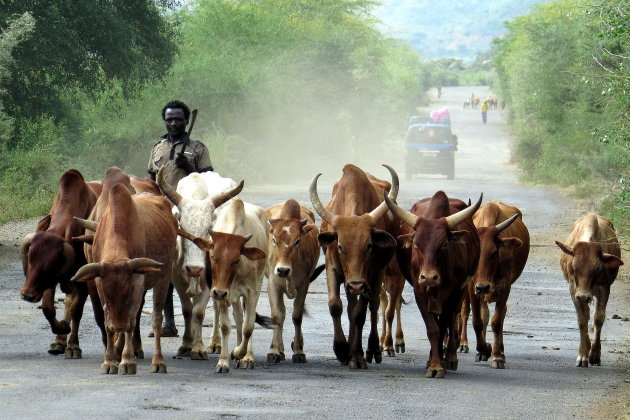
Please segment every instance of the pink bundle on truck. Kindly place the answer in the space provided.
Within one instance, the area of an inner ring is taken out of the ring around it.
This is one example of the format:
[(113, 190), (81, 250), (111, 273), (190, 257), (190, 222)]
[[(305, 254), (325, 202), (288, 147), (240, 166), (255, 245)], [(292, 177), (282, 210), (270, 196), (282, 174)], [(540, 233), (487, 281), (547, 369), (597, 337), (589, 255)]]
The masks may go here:
[(430, 113), (430, 118), (431, 118), (433, 122), (440, 123), (450, 124), (450, 117), (449, 113), (448, 108), (444, 107), (443, 108), (436, 110), (432, 110)]

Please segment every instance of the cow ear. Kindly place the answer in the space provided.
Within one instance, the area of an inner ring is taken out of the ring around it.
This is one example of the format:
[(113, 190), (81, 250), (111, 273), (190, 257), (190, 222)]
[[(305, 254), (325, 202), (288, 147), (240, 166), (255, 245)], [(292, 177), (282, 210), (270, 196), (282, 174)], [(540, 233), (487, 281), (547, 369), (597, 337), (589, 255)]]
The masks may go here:
[(306, 224), (308, 225), (304, 225), (301, 230), (302, 230), (302, 233), (305, 234), (311, 231), (316, 226), (313, 224)]
[(625, 263), (618, 257), (611, 254), (603, 253), (601, 257), (601, 259), (604, 265), (608, 268), (617, 268)]
[(264, 259), (266, 258), (266, 253), (259, 249), (254, 247), (244, 247), (241, 252), (241, 254), (245, 256), (247, 258), (253, 261)]
[(559, 248), (560, 247), (561, 250), (568, 255), (573, 256), (574, 256), (574, 252), (573, 248), (561, 242), (557, 241), (555, 241), (555, 242)]
[(162, 270), (160, 268), (152, 267), (142, 267), (134, 270), (133, 273), (140, 274), (144, 274), (150, 272), (158, 272)]
[(396, 248), (397, 245), (396, 240), (392, 235), (385, 231), (377, 229), (372, 229), (371, 235), (371, 239), (373, 246), (383, 249)]
[(499, 247), (507, 249), (513, 249), (518, 248), (523, 245), (523, 243), (521, 239), (514, 237), (511, 237), (507, 238), (499, 238), (499, 239), (498, 243)]
[(335, 232), (323, 232), (318, 235), (318, 241), (321, 247), (325, 247), (331, 244), (335, 241), (337, 240), (337, 233)]
[(94, 234), (86, 234), (88, 235), (83, 235), (70, 238), (72, 239), (72, 242), (81, 242), (86, 243), (93, 246)]
[(49, 227), (51, 220), (51, 215), (47, 215), (39, 221), (36, 227), (35, 231), (37, 232), (42, 231), (46, 231)]
[(457, 231), (451, 231), (449, 235), (449, 241), (451, 241), (455, 243), (465, 243), (466, 239), (470, 232), (466, 230), (461, 230)]
[(400, 235), (397, 237), (397, 241), (398, 245), (402, 248), (411, 248), (413, 244), (413, 241), (414, 233), (410, 233), (408, 234)]

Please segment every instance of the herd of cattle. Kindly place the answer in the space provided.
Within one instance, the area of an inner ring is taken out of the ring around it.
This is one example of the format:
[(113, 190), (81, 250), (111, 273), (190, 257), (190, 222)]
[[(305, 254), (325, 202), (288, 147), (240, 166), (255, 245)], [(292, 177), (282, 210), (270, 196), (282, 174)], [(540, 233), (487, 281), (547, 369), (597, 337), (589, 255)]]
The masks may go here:
[[(476, 361), (489, 361), (489, 367), (505, 369), (503, 328), (511, 286), (523, 271), (529, 252), (529, 234), (518, 208), (494, 201), (481, 206), (482, 196), (472, 205), (438, 191), (431, 197), (418, 200), (409, 212), (395, 204), (400, 185), (395, 170), (386, 164), (392, 183), (377, 178), (349, 163), (334, 186), (330, 202), (325, 207), (317, 193), (318, 174), (310, 185), (311, 204), (323, 221), (318, 230), (313, 212), (291, 198), (266, 210), (237, 198), (244, 185), (214, 173), (193, 173), (181, 180), (175, 189), (165, 181), (165, 169), (159, 171), (156, 182), (128, 175), (116, 167), (110, 168), (101, 182), (86, 182), (79, 172), (71, 169), (61, 176), (58, 194), (50, 212), (23, 241), (21, 251), (25, 280), (20, 296), (30, 302), (39, 302), (55, 336), (48, 352), (71, 358), (82, 358), (77, 331), (88, 294), (106, 350), (100, 373), (136, 374), (136, 358), (144, 358), (138, 325), (146, 291), (153, 289), (152, 327), (156, 337), (150, 372), (167, 372), (160, 344), (162, 311), (171, 281), (181, 299), (185, 328), (178, 356), (207, 360), (208, 353), (220, 353), (216, 372), (229, 373), (231, 357), (235, 368), (254, 368), (253, 333), (255, 322), (271, 325), (274, 330), (267, 361), (274, 364), (286, 359), (282, 331), (285, 318), (284, 296), (294, 300), (292, 362), (306, 363), (301, 326), (309, 285), (325, 268), (328, 291), (328, 303), (334, 330), (333, 350), (338, 360), (353, 369), (366, 369), (369, 362), (381, 363), (383, 351), (389, 356), (406, 350), (400, 315), (405, 280), (413, 287), (415, 300), (424, 321), (431, 347), (425, 377), (444, 377), (445, 371), (458, 369), (458, 352), (469, 352), (466, 328), (470, 307), (476, 339)], [(622, 262), (612, 223), (603, 217), (589, 214), (577, 220), (566, 242), (556, 242), (562, 251), (561, 264), (576, 309), (581, 338), (576, 366), (600, 365), (600, 336), (610, 289)], [(255, 313), (264, 277), (268, 279), (271, 320)], [(214, 323), (209, 345), (204, 347), (201, 328), (210, 297), (214, 306)], [(54, 295), (57, 284), (66, 295), (64, 320), (56, 319)], [(591, 344), (588, 333), (589, 302), (596, 297), (595, 338)], [(228, 340), (231, 329), (228, 307), (232, 308), (238, 344), (228, 355)], [(494, 302), (495, 310), (491, 325), (494, 337), (492, 346), (485, 340), (489, 316), (488, 304)], [(346, 296), (349, 331), (347, 338), (340, 321), (343, 310), (341, 285)], [(363, 346), (363, 329), (369, 308), (370, 328), (365, 352)], [(325, 255), (325, 265), (317, 266), (321, 248)], [(383, 312), (380, 337), (378, 330), (379, 309)], [(397, 327), (394, 340), (392, 329), (395, 315)]]

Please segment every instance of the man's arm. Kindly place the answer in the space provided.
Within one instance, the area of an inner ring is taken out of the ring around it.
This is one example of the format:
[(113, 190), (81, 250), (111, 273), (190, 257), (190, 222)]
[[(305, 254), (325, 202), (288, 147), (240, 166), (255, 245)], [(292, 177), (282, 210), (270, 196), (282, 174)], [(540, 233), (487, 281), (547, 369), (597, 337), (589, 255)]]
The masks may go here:
[(198, 168), (198, 172), (202, 172), (213, 171), (213, 167), (207, 147), (203, 143), (199, 143), (203, 146), (200, 152), (199, 158), (196, 163)]

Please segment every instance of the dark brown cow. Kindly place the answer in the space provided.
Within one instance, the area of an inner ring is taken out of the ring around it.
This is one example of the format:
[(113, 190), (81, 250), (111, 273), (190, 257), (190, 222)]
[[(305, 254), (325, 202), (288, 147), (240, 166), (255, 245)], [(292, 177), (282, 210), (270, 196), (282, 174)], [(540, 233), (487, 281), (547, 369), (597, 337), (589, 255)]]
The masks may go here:
[[(349, 364), (350, 369), (367, 369), (367, 362), (381, 362), (382, 358), (377, 327), (381, 286), (386, 277), (392, 276), (404, 285), (404, 281), (393, 255), (396, 248), (395, 236), (398, 232), (399, 225), (379, 198), (389, 191), (391, 200), (395, 200), (398, 192), (398, 177), (393, 169), (385, 165), (392, 175), (393, 185), (390, 191), (390, 184), (366, 173), (354, 165), (348, 164), (343, 167), (343, 175), (334, 185), (331, 201), (325, 208), (317, 195), (317, 180), (321, 173), (314, 177), (310, 187), (311, 200), (316, 211), (322, 218), (321, 232), (318, 239), (325, 252), (329, 307), (334, 325), (334, 339), (333, 348), (337, 358), (343, 364)], [(347, 295), (349, 324), (349, 344), (346, 340), (341, 323), (342, 305), (338, 289), (343, 284)], [(369, 305), (371, 326), (365, 357), (363, 351), (362, 332)]]
[[(473, 282), (468, 283), (468, 297), (471, 303), (473, 316), (473, 327), (476, 333), (477, 347), (476, 361), (486, 361), (491, 356), (489, 367), (505, 369), (505, 358), (503, 340), (503, 328), (511, 286), (518, 278), (524, 269), (528, 256), (530, 243), (528, 230), (522, 220), (522, 214), (518, 208), (494, 200), (481, 207), (473, 217), (473, 222), (477, 228), (480, 240), (480, 258)], [(489, 319), (488, 303), (495, 302), (495, 310), (492, 322), (492, 328), (494, 339), (492, 346), (486, 342), (486, 331)], [(466, 330), (467, 317), (462, 317), (462, 342), (467, 341)]]
[[(460, 200), (448, 198), (444, 192), (439, 191), (431, 198), (425, 198), (415, 203), (410, 212), (403, 210), (385, 196), (385, 201), (394, 214), (414, 230), (410, 233), (399, 236), (398, 259), (403, 273), (414, 288), (415, 299), (425, 323), (431, 347), (430, 359), (427, 364), (426, 378), (445, 377), (445, 369), (456, 370), (458, 365), (457, 350), (459, 344), (458, 327), (458, 315), (461, 301), (467, 285), (474, 275), (479, 259), (479, 237), (471, 219), (481, 202), (481, 198), (473, 206), (466, 208), (466, 204)], [(443, 348), (444, 338), (448, 332), (448, 343), (445, 353)]]
[[(623, 265), (620, 249), (613, 225), (609, 219), (590, 213), (574, 222), (572, 231), (565, 243), (555, 241), (562, 251), (560, 262), (561, 268), (569, 286), (569, 290), (576, 310), (580, 335), (580, 344), (576, 361), (576, 367), (588, 367), (589, 363), (593, 365), (601, 365), (601, 331), (605, 318), (605, 312), (611, 285), (616, 279), (619, 266)], [(595, 334), (594, 341), (590, 341), (588, 332), (589, 312), (589, 305), (594, 295), (597, 301), (594, 318), (594, 328)]]
[(265, 273), (268, 279), (268, 293), (272, 318), (275, 324), (271, 346), (266, 361), (277, 363), (285, 359), (284, 344), (282, 335), (286, 312), (284, 301), (284, 294), (290, 299), (294, 299), (292, 318), (294, 326), (294, 338), (291, 344), (291, 348), (293, 352), (292, 361), (296, 363), (306, 363), (306, 356), (303, 349), (304, 342), (302, 331), (302, 321), (305, 308), (305, 301), (310, 284), (321, 272), (324, 266), (317, 267), (320, 249), (317, 239), (318, 231), (313, 213), (307, 208), (300, 205), (297, 201), (290, 199), (283, 203), (275, 205), (267, 210), (270, 234)]
[[(25, 277), (25, 283), (21, 290), (22, 298), (30, 302), (37, 302), (43, 299), (42, 310), (51, 327), (53, 333), (58, 335), (47, 351), (52, 354), (65, 353), (65, 358), (81, 358), (78, 336), (79, 325), (88, 292), (86, 285), (74, 285), (69, 280), (73, 273), (86, 262), (81, 244), (72, 244), (71, 238), (82, 233), (82, 228), (72, 217), (87, 217), (92, 209), (101, 191), (101, 184), (94, 182), (86, 183), (79, 170), (71, 169), (63, 174), (59, 183), (59, 190), (55, 201), (48, 215), (39, 222), (34, 233), (28, 235), (22, 240), (21, 253)], [(55, 289), (58, 283), (66, 295), (64, 320), (57, 320), (54, 302)], [(66, 340), (68, 332), (71, 336)]]
[[(167, 373), (161, 350), (160, 336), (162, 321), (162, 311), (176, 255), (177, 222), (171, 212), (171, 205), (164, 197), (147, 194), (131, 195), (127, 185), (119, 183), (111, 187), (107, 207), (96, 227), (91, 254), (93, 262), (79, 268), (72, 281), (88, 281), (95, 278), (98, 292), (105, 314), (105, 325), (107, 336), (107, 347), (101, 373), (136, 374), (137, 366), (134, 356), (133, 337), (138, 314), (142, 306), (144, 294), (148, 289), (153, 289), (152, 327), (155, 332), (155, 346), (150, 370), (155, 373)], [(118, 333), (124, 333), (124, 347), (119, 365), (113, 336)]]

